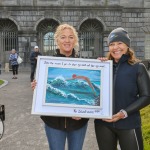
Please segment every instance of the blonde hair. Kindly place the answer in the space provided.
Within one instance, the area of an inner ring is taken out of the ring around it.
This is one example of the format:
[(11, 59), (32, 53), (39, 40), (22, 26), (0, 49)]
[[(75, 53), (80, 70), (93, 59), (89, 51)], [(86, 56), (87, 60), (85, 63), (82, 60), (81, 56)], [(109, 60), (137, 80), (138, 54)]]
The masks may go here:
[[(136, 63), (141, 62), (140, 60), (136, 58), (134, 51), (130, 48), (128, 48), (128, 50), (126, 54), (130, 55), (129, 56), (128, 63), (132, 65)], [(110, 52), (108, 52), (107, 57), (109, 60), (113, 60), (114, 59), (111, 55)]]
[(58, 41), (57, 43), (58, 38), (63, 30), (65, 29), (69, 29), (72, 30), (73, 34), (75, 38), (75, 44), (74, 48), (76, 53), (78, 53), (79, 47), (79, 45), (78, 41), (79, 43), (78, 34), (76, 30), (74, 27), (70, 25), (65, 23), (66, 24), (62, 24), (58, 26), (54, 35), (54, 38), (57, 45), (58, 45)]

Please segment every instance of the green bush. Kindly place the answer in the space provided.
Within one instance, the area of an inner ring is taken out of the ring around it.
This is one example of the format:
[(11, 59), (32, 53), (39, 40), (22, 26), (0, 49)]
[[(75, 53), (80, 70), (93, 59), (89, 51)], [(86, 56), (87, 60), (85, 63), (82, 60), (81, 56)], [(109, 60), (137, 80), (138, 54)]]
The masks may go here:
[(144, 150), (150, 150), (150, 105), (146, 107), (141, 110), (142, 125), (143, 138), (144, 142)]
[(5, 82), (3, 80), (0, 80), (0, 85), (1, 85)]

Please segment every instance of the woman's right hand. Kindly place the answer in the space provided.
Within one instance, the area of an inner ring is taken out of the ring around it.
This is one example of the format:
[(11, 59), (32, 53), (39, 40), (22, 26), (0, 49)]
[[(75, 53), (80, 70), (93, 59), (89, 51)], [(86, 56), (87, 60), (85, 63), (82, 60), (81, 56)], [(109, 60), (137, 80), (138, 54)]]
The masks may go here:
[(34, 90), (37, 84), (36, 80), (34, 80), (31, 82), (31, 86), (32, 90)]

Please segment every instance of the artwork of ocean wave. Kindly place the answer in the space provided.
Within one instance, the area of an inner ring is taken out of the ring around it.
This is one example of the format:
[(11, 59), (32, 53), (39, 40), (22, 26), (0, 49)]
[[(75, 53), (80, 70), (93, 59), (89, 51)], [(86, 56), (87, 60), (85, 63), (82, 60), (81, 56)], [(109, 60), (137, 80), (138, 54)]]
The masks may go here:
[[(101, 71), (99, 70), (87, 70), (81, 69), (59, 68), (55, 68), (49, 67), (48, 70), (47, 80), (46, 91), (45, 103), (48, 104), (52, 104), (50, 103), (57, 104), (64, 104), (79, 105), (96, 106), (100, 106), (100, 83), (101, 83), (100, 79)], [(94, 94), (92, 89), (86, 80), (82, 79), (69, 79), (73, 76), (71, 75), (74, 74), (79, 75), (83, 77), (83, 76), (89, 79), (94, 89)]]

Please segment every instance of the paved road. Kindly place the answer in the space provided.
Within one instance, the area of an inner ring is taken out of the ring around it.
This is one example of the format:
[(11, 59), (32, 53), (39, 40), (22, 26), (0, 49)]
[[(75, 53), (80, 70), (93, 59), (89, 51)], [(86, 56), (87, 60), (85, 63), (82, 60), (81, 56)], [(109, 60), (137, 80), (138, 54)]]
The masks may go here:
[[(12, 79), (12, 72), (6, 73), (1, 72), (3, 73), (0, 75), (0, 79), (4, 79), (4, 80), (8, 81), (8, 84), (0, 89), (0, 104), (4, 104), (6, 108), (5, 132), (3, 137), (0, 141), (0, 150), (48, 150), (48, 146), (46, 137), (44, 131), (43, 127), (43, 123), (39, 117), (40, 116), (31, 115), (32, 99), (33, 94), (31, 89), (30, 87), (29, 72), (19, 72), (18, 79)], [(93, 125), (93, 119), (90, 119), (87, 132), (83, 150), (98, 150)]]

